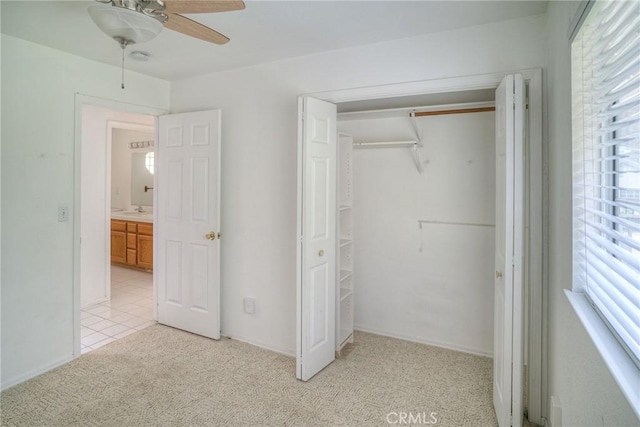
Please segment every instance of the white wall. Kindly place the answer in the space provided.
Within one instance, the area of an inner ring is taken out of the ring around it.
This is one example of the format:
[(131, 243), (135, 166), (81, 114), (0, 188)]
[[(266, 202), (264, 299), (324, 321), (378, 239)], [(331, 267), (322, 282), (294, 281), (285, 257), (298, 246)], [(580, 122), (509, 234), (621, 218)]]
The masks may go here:
[[(353, 158), (355, 301), (355, 328), (485, 355), (493, 354), (493, 302), (494, 228), (486, 227), (434, 224), (425, 224), (420, 231), (417, 220), (494, 224), (495, 184), (495, 114), (491, 112), (479, 113), (423, 117), (416, 119), (425, 141), (423, 152), (426, 163), (423, 174), (419, 174), (409, 148), (355, 149)], [(415, 135), (408, 116), (399, 118), (352, 120), (339, 120), (338, 129), (352, 135), (355, 141), (415, 140)]]
[(124, 210), (128, 210), (132, 207), (131, 198), (131, 166), (133, 153), (145, 153), (153, 150), (153, 147), (139, 148), (132, 149), (128, 147), (128, 142), (141, 141), (147, 141), (155, 139), (153, 134), (133, 130), (121, 129), (114, 129), (112, 140), (111, 189), (111, 204), (112, 208), (119, 208)]
[(8, 36), (2, 35), (2, 166), (2, 288), (1, 379), (3, 388), (71, 359), (73, 352), (73, 240), (74, 218), (67, 222), (57, 222), (57, 209), (62, 205), (72, 208), (74, 201), (74, 96), (76, 92), (133, 104), (169, 109), (169, 82), (128, 72), (126, 90), (120, 90), (120, 69), (108, 66)]
[[(215, 108), (222, 108), (222, 282), (222, 331), (227, 335), (295, 355), (295, 263), (297, 96), (304, 93), (400, 82), (468, 75), (539, 67), (545, 65), (544, 16), (527, 18), (371, 45), (229, 71), (173, 82), (171, 86), (171, 107), (176, 112)], [(243, 313), (241, 299), (251, 295), (257, 300), (257, 312), (254, 316)]]
[[(108, 151), (110, 149), (109, 138), (113, 141), (109, 126), (119, 122), (121, 126), (147, 126), (153, 129), (155, 117), (151, 116), (116, 111), (92, 105), (85, 105), (82, 109), (81, 146), (81, 227), (80, 231), (82, 238), (80, 257), (81, 306), (84, 308), (109, 299), (110, 295), (110, 196), (110, 177)], [(130, 201), (130, 166), (131, 160), (129, 155), (129, 183), (128, 192)], [(142, 134), (149, 140), (149, 134)]]
[(547, 11), (548, 25), (549, 68), (546, 76), (547, 90), (549, 205), (549, 323), (549, 395), (559, 397), (562, 404), (562, 427), (577, 426), (639, 426), (640, 422), (623, 396), (564, 294), (563, 290), (572, 287), (572, 261), (571, 142), (571, 108), (570, 51), (568, 39), (569, 25), (577, 7), (577, 2), (551, 2)]

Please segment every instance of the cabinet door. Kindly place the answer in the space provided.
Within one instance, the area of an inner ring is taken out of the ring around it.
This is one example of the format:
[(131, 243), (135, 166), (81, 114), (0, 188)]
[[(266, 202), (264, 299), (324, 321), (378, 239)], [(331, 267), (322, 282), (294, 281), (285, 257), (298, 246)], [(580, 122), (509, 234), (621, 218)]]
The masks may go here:
[(127, 232), (127, 248), (130, 249), (136, 249), (137, 247), (137, 235), (134, 233), (129, 232), (128, 234)]
[(153, 269), (153, 237), (151, 236), (138, 234), (137, 256), (138, 256), (137, 262), (138, 266), (147, 269)]
[(123, 231), (115, 231), (111, 230), (111, 261), (117, 263), (126, 263), (126, 250), (127, 252), (126, 243), (126, 233)]
[(126, 263), (129, 265), (133, 266), (137, 266), (137, 253), (136, 249), (131, 249), (127, 248)]

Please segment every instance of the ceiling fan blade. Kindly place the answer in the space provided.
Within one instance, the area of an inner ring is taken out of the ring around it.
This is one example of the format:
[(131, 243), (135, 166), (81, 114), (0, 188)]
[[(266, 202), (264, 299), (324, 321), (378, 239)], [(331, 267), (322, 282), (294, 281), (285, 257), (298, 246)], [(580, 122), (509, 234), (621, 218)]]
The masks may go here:
[(216, 44), (226, 44), (230, 39), (218, 32), (210, 28), (190, 19), (180, 15), (172, 13), (167, 13), (169, 19), (164, 24), (165, 27), (183, 34)]
[(164, 13), (177, 13), (181, 14), (200, 13), (211, 13), (232, 11), (245, 9), (245, 3), (241, 0), (166, 0)]

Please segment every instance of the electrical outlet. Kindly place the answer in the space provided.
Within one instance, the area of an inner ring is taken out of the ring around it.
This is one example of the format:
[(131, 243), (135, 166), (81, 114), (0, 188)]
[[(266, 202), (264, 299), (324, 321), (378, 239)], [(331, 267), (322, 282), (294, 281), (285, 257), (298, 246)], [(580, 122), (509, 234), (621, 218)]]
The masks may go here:
[(65, 222), (69, 220), (69, 209), (67, 205), (63, 205), (58, 207), (58, 222)]
[(245, 298), (244, 299), (244, 312), (248, 314), (255, 314), (255, 299), (253, 298), (247, 297)]

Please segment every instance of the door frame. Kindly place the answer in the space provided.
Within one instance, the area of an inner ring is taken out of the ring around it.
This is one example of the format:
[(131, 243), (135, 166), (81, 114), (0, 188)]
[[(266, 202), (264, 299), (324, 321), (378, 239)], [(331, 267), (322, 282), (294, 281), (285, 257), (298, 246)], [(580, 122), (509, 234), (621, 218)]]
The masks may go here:
[(546, 255), (548, 242), (546, 234), (547, 214), (547, 201), (543, 191), (548, 187), (543, 159), (543, 124), (542, 69), (534, 68), (467, 76), (397, 83), (374, 86), (301, 94), (337, 104), (344, 102), (359, 101), (471, 90), (496, 89), (504, 77), (509, 74), (521, 74), (527, 86), (528, 104), (525, 151), (526, 161), (525, 227), (526, 238), (525, 255), (525, 313), (529, 315), (524, 319), (525, 329), (525, 357), (528, 369), (528, 412), (530, 421), (542, 425), (547, 412), (548, 385), (547, 380), (547, 357), (548, 339), (546, 315), (548, 308), (548, 276)]
[[(120, 112), (155, 116), (154, 131), (154, 139), (157, 139), (157, 117), (170, 113), (164, 109), (133, 104), (79, 93), (75, 93), (74, 149), (73, 168), (74, 179), (72, 216), (73, 226), (73, 278), (72, 282), (73, 298), (72, 308), (73, 328), (73, 359), (81, 356), (81, 279), (80, 275), (81, 269), (81, 248), (80, 244), (81, 232), (81, 173), (82, 159), (81, 155), (82, 139), (82, 112), (85, 105), (96, 106)], [(154, 199), (154, 213), (155, 211), (155, 197)], [(154, 303), (154, 317), (156, 308)], [(106, 144), (111, 144), (109, 139)]]
[[(132, 130), (153, 133), (155, 139), (155, 125), (151, 126), (137, 123), (114, 120), (107, 120), (106, 153), (106, 170), (111, 171), (112, 164), (113, 134), (114, 129)], [(105, 262), (108, 266), (111, 261), (111, 248), (110, 231), (108, 227), (105, 238), (106, 246), (105, 255)], [(105, 195), (107, 214), (111, 214), (111, 180), (107, 180), (105, 190)], [(108, 285), (105, 301), (111, 300), (111, 289)], [(106, 279), (106, 283), (110, 285), (110, 269), (107, 269)], [(154, 146), (154, 157), (156, 148)], [(154, 203), (154, 211), (155, 209), (155, 201)], [(155, 311), (155, 303), (154, 308)]]

